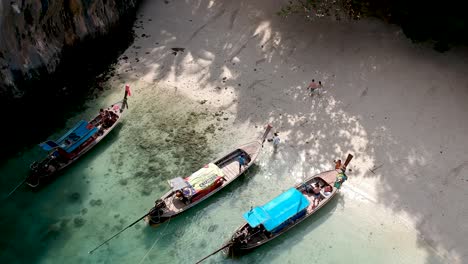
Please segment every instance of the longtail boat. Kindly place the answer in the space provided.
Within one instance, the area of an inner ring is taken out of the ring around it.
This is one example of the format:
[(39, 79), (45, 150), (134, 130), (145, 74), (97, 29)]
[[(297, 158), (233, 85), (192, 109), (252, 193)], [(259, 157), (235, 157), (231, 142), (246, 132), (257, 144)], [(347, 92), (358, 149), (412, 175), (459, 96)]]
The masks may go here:
[(318, 211), (335, 197), (342, 184), (347, 178), (345, 173), (346, 167), (353, 157), (350, 153), (342, 166), (340, 161), (336, 162), (335, 170), (326, 171), (310, 177), (303, 182), (291, 188), (264, 205), (253, 208), (244, 214), (243, 217), (247, 222), (238, 228), (229, 240), (221, 247), (225, 254), (232, 257), (244, 254), (270, 241), (283, 234)]
[(42, 161), (34, 161), (30, 166), (30, 173), (26, 179), (26, 183), (33, 188), (38, 187), (42, 184), (50, 180), (60, 172), (78, 159), (98, 143), (112, 131), (120, 121), (125, 109), (128, 108), (127, 97), (131, 93), (128, 84), (125, 89), (125, 94), (123, 100), (111, 105), (105, 109), (100, 109), (100, 112), (90, 121), (81, 120), (76, 125), (57, 140), (48, 140), (38, 145), (43, 149), (49, 153)]
[(257, 140), (238, 147), (226, 155), (208, 164), (188, 177), (184, 178), (180, 177), (175, 178), (168, 181), (172, 189), (156, 201), (154, 206), (145, 217), (145, 221), (151, 226), (155, 227), (163, 223), (200, 203), (209, 197), (218, 192), (244, 173), (255, 161), (272, 127), (268, 124), (263, 135)]

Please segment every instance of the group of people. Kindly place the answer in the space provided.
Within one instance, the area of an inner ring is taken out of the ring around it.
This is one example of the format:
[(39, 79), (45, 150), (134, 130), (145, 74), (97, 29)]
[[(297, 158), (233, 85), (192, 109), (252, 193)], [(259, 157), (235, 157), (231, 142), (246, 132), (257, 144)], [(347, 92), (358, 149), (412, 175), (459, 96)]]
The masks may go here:
[(190, 203), (189, 199), (185, 196), (181, 190), (177, 190), (175, 193), (175, 195), (176, 199), (180, 200), (182, 202), (187, 205), (188, 204)]
[(310, 90), (310, 96), (313, 96), (314, 94), (318, 94), (322, 88), (323, 87), (321, 81), (318, 82), (318, 85), (315, 81), (315, 79), (312, 79), (312, 82), (308, 85), (307, 90)]
[[(242, 169), (242, 167), (246, 166), (250, 161), (249, 160), (248, 161), (245, 153), (243, 153), (238, 156), (237, 160), (239, 164), (239, 173), (241, 173)], [(268, 139), (268, 141), (273, 143), (274, 152), (275, 151), (276, 151), (280, 142), (280, 140), (278, 132), (275, 132), (273, 138)]]
[[(345, 173), (344, 174), (345, 168), (340, 159), (334, 161), (336, 170), (341, 170), (341, 171), (338, 175), (334, 185), (335, 188), (340, 189), (343, 182), (347, 180), (347, 177)], [(312, 190), (308, 189), (308, 192), (312, 191), (312, 192), (314, 196), (313, 204), (313, 208), (315, 208), (320, 202), (322, 198), (321, 193), (320, 193), (322, 188), (320, 187), (319, 182), (316, 182)], [(329, 185), (323, 186), (324, 194), (326, 196), (332, 193), (333, 187)]]
[(314, 183), (316, 184), (307, 185), (306, 188), (307, 193), (311, 193), (313, 196), (314, 197), (313, 202), (312, 208), (313, 208), (317, 207), (322, 199), (323, 198), (321, 192), (323, 188), (323, 194), (326, 196), (328, 196), (332, 191), (333, 190), (331, 186), (327, 185), (321, 187), (318, 181)]
[(102, 109), (100, 109), (100, 113), (101, 119), (102, 128), (106, 129), (112, 126), (112, 124), (116, 121), (117, 117), (116, 114), (111, 111)]

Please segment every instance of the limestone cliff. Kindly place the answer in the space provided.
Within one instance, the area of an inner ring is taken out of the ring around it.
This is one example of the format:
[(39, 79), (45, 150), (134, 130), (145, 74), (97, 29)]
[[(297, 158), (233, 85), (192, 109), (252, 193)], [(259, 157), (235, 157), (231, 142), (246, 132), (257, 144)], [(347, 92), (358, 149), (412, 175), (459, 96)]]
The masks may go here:
[(12, 1), (0, 0), (0, 96), (6, 98), (21, 97), (25, 92), (19, 84), (23, 81), (34, 78), (42, 78), (55, 71), (60, 62), (63, 49), (74, 46), (83, 40), (108, 33), (109, 29), (119, 22), (121, 18), (134, 11), (138, 0), (16, 0)]

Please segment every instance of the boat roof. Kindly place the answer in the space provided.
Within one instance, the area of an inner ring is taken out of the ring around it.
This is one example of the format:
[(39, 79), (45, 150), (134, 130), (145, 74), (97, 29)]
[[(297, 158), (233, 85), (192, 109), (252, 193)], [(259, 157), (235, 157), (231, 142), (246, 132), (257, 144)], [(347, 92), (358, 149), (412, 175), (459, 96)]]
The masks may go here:
[(66, 151), (67, 153), (71, 153), (88, 139), (98, 132), (97, 128), (85, 120), (81, 120), (81, 121), (77, 123), (74, 127), (67, 132), (59, 139), (55, 141), (49, 140), (42, 143), (40, 145), (44, 150), (48, 151), (53, 149), (59, 147)]
[(267, 231), (272, 231), (287, 220), (308, 207), (310, 203), (304, 195), (295, 188), (290, 188), (290, 189), (276, 197), (264, 205), (256, 207), (245, 213), (243, 216), (250, 226), (254, 228), (262, 223)]
[(169, 185), (170, 185), (173, 190), (180, 190), (186, 187), (190, 187), (190, 186), (183, 178), (179, 177), (176, 178), (168, 180)]

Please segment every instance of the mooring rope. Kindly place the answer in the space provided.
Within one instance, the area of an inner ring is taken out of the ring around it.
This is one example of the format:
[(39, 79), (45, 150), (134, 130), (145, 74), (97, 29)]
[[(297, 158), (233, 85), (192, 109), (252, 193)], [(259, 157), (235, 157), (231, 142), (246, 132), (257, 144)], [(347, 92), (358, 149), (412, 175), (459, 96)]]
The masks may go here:
[[(143, 257), (138, 263), (139, 264), (143, 263), (143, 262), (152, 250), (158, 241), (161, 237), (162, 236), (156, 236), (156, 238), (152, 245), (145, 255)], [(169, 219), (165, 227), (161, 233), (162, 234), (164, 233), (172, 218), (169, 218)]]

